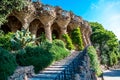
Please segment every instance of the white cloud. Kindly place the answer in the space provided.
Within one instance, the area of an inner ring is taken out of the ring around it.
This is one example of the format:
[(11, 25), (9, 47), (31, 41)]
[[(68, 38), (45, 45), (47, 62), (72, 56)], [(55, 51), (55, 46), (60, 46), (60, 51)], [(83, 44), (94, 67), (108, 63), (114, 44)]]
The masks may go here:
[(103, 24), (103, 25), (105, 28), (114, 32), (120, 41), (120, 0), (99, 0), (99, 2), (95, 4), (91, 4), (91, 9), (93, 14), (94, 13), (98, 15), (94, 17), (96, 17), (97, 17), (97, 19), (95, 18), (94, 20), (95, 22), (95, 19), (102, 24)]

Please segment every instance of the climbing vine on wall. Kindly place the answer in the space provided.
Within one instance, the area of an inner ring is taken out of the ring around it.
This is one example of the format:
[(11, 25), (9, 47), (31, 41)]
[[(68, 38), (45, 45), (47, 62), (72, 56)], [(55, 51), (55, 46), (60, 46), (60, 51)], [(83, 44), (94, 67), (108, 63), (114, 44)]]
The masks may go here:
[(78, 49), (79, 50), (83, 50), (84, 46), (83, 47), (83, 42), (80, 28), (79, 27), (77, 28), (73, 30), (72, 29), (71, 35), (72, 41), (74, 44)]

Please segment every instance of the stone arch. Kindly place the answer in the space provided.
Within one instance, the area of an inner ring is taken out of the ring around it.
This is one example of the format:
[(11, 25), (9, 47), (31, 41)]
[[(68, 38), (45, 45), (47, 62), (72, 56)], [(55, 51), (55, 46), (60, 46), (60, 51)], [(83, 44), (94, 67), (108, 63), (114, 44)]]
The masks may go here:
[(40, 23), (41, 23), (39, 19), (35, 19), (30, 23), (29, 30), (36, 38), (37, 34), (37, 31), (39, 27), (38, 27)]
[(39, 37), (44, 33), (45, 35), (45, 29), (43, 27), (39, 27), (39, 29), (37, 31), (37, 37)]
[(2, 30), (6, 33), (11, 32), (11, 30), (7, 24), (6, 22), (5, 24), (1, 25), (1, 30)]
[(10, 31), (15, 32), (18, 30), (21, 30), (22, 26), (22, 23), (18, 20), (20, 19), (16, 19), (18, 18), (14, 16), (10, 16), (6, 19), (8, 19), (8, 23), (7, 23), (10, 30)]
[(53, 23), (53, 25), (51, 27), (52, 35), (52, 39), (54, 36), (57, 40), (58, 39), (60, 38), (60, 34), (61, 34), (60, 28), (57, 23)]

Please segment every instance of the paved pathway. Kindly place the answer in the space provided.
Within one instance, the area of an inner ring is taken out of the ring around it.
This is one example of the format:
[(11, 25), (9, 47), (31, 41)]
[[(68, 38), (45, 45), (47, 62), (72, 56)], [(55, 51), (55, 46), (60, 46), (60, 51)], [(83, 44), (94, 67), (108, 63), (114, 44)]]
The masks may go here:
[(120, 69), (116, 69), (118, 70), (108, 70), (104, 71), (103, 76), (104, 80), (120, 80)]

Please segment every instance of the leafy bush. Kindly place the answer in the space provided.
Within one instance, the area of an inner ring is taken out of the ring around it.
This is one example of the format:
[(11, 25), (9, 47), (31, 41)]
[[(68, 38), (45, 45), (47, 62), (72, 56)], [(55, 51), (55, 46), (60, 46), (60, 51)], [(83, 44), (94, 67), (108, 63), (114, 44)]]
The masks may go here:
[(63, 37), (65, 40), (66, 45), (67, 49), (71, 50), (74, 49), (74, 44), (73, 46), (71, 38), (67, 35), (69, 34), (64, 34)]
[(102, 56), (101, 54), (101, 63), (104, 64), (108, 64), (108, 55), (107, 54), (103, 54)]
[(0, 48), (0, 80), (7, 80), (8, 76), (11, 76), (9, 75), (13, 74), (14, 70), (15, 70), (17, 65), (15, 59), (13, 55), (12, 57), (12, 53), (11, 55), (7, 50)]
[(4, 33), (4, 31), (2, 30), (0, 30), (0, 35), (1, 37)]
[(52, 43), (60, 47), (65, 48), (65, 45), (63, 41), (61, 40), (56, 39), (52, 41)]
[(83, 48), (83, 44), (81, 32), (79, 26), (78, 28), (74, 29), (71, 34), (71, 37), (74, 44), (77, 45), (78, 49), (79, 50), (83, 50), (84, 46)]
[(26, 47), (24, 53), (25, 54), (18, 53), (16, 57), (17, 63), (22, 66), (24, 66), (33, 65), (35, 68), (35, 72), (37, 73), (44, 68), (50, 65), (54, 60), (58, 60), (63, 58), (67, 56), (68, 55), (68, 51), (63, 47), (64, 45), (59, 43), (59, 41), (55, 41), (55, 43), (53, 40), (53, 44), (48, 42), (48, 41), (44, 42), (39, 46), (35, 47)]
[(112, 66), (118, 63), (118, 59), (116, 54), (113, 50), (109, 55), (110, 59), (109, 57), (110, 61), (109, 59), (110, 63), (109, 62), (110, 66)]
[[(52, 46), (49, 50), (50, 53), (54, 54), (55, 58), (55, 60), (59, 60), (65, 58), (67, 55), (68, 57), (69, 51), (67, 51), (65, 47), (63, 46), (65, 46), (63, 41), (59, 40), (55, 40), (55, 42), (54, 40)], [(61, 41), (61, 45), (60, 43)], [(59, 44), (59, 45), (58, 46), (58, 44)]]
[(11, 42), (11, 38), (12, 40), (13, 33), (10, 33), (6, 34), (1, 34), (0, 39), (0, 47), (4, 48), (5, 49), (10, 51), (12, 49), (11, 44), (12, 46)]
[(26, 51), (27, 52), (23, 54), (19, 53), (21, 54), (18, 53), (16, 57), (17, 63), (22, 66), (25, 66), (32, 65), (36, 68), (34, 68), (36, 73), (37, 73), (44, 68), (51, 64), (53, 60), (53, 56), (52, 53), (50, 53), (42, 48), (40, 47), (26, 47), (25, 49)]
[(101, 71), (100, 65), (98, 59), (98, 57), (96, 51), (93, 46), (89, 46), (87, 50), (87, 52), (90, 58), (90, 64), (92, 69), (95, 70), (96, 73), (99, 77), (102, 73), (102, 69)]

